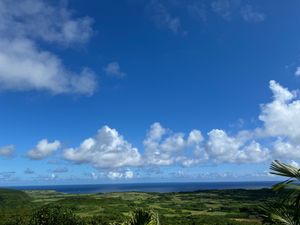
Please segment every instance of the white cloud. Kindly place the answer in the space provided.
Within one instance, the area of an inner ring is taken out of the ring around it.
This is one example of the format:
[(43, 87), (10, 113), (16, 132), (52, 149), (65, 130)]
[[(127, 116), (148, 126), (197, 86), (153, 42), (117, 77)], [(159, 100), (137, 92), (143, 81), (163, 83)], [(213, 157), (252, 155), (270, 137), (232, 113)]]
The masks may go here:
[(108, 172), (107, 176), (108, 178), (113, 180), (120, 179), (132, 179), (134, 177), (134, 173), (130, 170), (128, 170), (124, 172), (120, 172), (112, 171)]
[(273, 152), (274, 158), (283, 159), (300, 159), (300, 145), (295, 144), (291, 143), (288, 141), (284, 141), (279, 138), (274, 142), (273, 147)]
[(21, 91), (36, 90), (48, 91), (54, 94), (73, 93), (90, 95), (94, 93), (97, 86), (95, 75), (90, 69), (84, 68), (78, 73), (68, 70), (64, 65), (59, 57), (52, 53), (43, 49), (38, 45), (40, 41), (54, 43), (66, 46), (79, 43), (83, 44), (89, 39), (92, 33), (91, 25), (92, 21), (89, 17), (74, 19), (69, 11), (64, 5), (55, 6), (45, 1), (33, 0), (27, 0), (23, 1), (17, 0), (4, 0), (0, 2), (0, 90), (5, 91), (9, 90), (14, 91)]
[(273, 93), (274, 100), (272, 102), (265, 104), (261, 106), (261, 112), (259, 118), (263, 123), (263, 128), (257, 130), (257, 135), (264, 137), (277, 137), (288, 138), (292, 143), (300, 144), (300, 101), (296, 99), (296, 94), (283, 87), (279, 84), (274, 81), (270, 81), (270, 88)]
[(261, 22), (265, 20), (265, 15), (262, 13), (261, 13), (254, 11), (253, 6), (249, 5), (246, 5), (242, 7), (241, 12), (242, 18), (247, 22), (257, 23)]
[(113, 180), (116, 179), (121, 179), (123, 176), (123, 174), (119, 172), (115, 172), (111, 171), (112, 172), (109, 172), (107, 176), (108, 178)]
[(299, 168), (299, 163), (295, 162), (297, 161), (291, 160), (289, 164), (295, 167)]
[(300, 67), (297, 67), (296, 71), (295, 72), (295, 76), (299, 77), (300, 75)]
[(85, 94), (89, 95), (93, 94), (97, 86), (94, 73), (86, 68), (82, 70), (80, 74), (76, 74), (66, 69), (58, 57), (49, 52), (39, 50), (33, 42), (27, 39), (15, 39), (13, 40), (1, 40), (0, 45), (0, 90), (13, 90), (17, 91), (40, 90), (49, 91), (54, 94), (72, 93)]
[(31, 159), (38, 160), (44, 159), (45, 158), (51, 155), (61, 147), (61, 143), (60, 142), (56, 140), (52, 142), (48, 142), (48, 140), (46, 139), (41, 139), (43, 140), (39, 141), (35, 148), (28, 151), (26, 155)]
[(204, 140), (204, 139), (200, 131), (195, 129), (193, 130), (189, 133), (188, 140), (187, 139), (188, 144), (192, 145), (193, 144), (198, 144)]
[[(130, 177), (131, 173), (120, 172), (115, 170), (116, 168), (142, 166), (167, 166), (172, 165), (189, 166), (201, 163), (260, 163), (268, 160), (281, 158), (287, 160), (296, 159), (300, 159), (300, 129), (298, 125), (300, 124), (300, 100), (297, 99), (297, 91), (290, 91), (274, 81), (270, 81), (270, 88), (273, 93), (273, 99), (271, 102), (261, 105), (261, 110), (259, 118), (262, 122), (262, 126), (252, 130), (241, 130), (235, 134), (231, 135), (224, 130), (218, 129), (211, 130), (208, 134), (208, 138), (205, 140), (200, 131), (196, 129), (192, 130), (188, 135), (165, 128), (158, 122), (151, 125), (143, 142), (144, 148), (144, 153), (143, 155), (127, 141), (115, 130), (107, 126), (103, 126), (94, 137), (88, 138), (83, 141), (79, 147), (66, 149), (64, 151), (64, 158), (77, 164), (86, 163), (100, 169), (114, 169), (110, 175), (112, 177)], [(29, 151), (27, 155), (32, 158), (41, 159), (53, 153), (60, 145), (58, 141), (55, 148), (54, 143), (50, 143), (46, 140), (42, 140), (35, 149)]]
[(187, 138), (185, 136), (183, 133), (174, 133), (169, 130), (164, 128), (158, 123), (152, 124), (145, 140), (144, 139), (145, 156), (145, 160), (147, 164), (152, 165), (170, 165), (175, 163), (179, 163), (186, 166), (193, 164), (197, 161), (192, 153), (192, 157), (187, 155), (189, 149), (193, 150), (194, 152), (200, 150), (200, 145), (203, 139), (201, 132), (197, 130), (192, 130)]
[(50, 176), (51, 181), (52, 180), (54, 180), (59, 177), (55, 174), (53, 172)]
[(121, 78), (127, 75), (125, 74), (127, 73), (122, 72), (120, 66), (118, 62), (112, 62), (108, 64), (104, 69), (104, 70), (106, 74), (107, 75), (113, 77)]
[(134, 177), (134, 173), (131, 171), (129, 170), (124, 173), (124, 177), (127, 179), (132, 179)]
[(8, 145), (6, 146), (0, 147), (0, 158), (1, 156), (4, 157), (9, 157), (13, 156), (13, 155), (15, 151), (15, 146), (13, 145)]
[(64, 152), (64, 158), (73, 162), (78, 163), (88, 163), (98, 168), (115, 168), (127, 166), (139, 166), (141, 163), (141, 157), (139, 152), (137, 148), (135, 148), (120, 135), (116, 130), (111, 128), (107, 126), (103, 126), (98, 132), (95, 137), (84, 140), (79, 147), (66, 149)]
[(181, 22), (179, 18), (171, 15), (171, 14), (168, 10), (165, 5), (164, 5), (158, 0), (151, 0), (149, 6), (151, 17), (158, 27), (166, 28), (170, 30), (174, 33), (178, 33), (181, 29)]
[(94, 172), (91, 172), (90, 175), (92, 178), (92, 179), (97, 180), (98, 179), (98, 175)]
[(270, 158), (269, 151), (267, 148), (263, 148), (260, 144), (253, 140), (249, 143), (241, 138), (237, 137), (230, 137), (226, 132), (222, 130), (214, 129), (208, 133), (208, 140), (206, 144), (206, 150), (211, 160), (217, 163), (257, 163), (262, 162)]

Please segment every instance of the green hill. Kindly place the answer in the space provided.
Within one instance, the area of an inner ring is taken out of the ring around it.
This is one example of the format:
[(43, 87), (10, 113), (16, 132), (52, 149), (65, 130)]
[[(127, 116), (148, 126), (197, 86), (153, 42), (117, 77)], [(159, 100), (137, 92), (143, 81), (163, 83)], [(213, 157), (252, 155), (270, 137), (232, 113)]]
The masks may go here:
[(0, 211), (5, 211), (10, 210), (12, 211), (16, 209), (19, 209), (27, 207), (31, 205), (31, 200), (32, 200), (25, 192), (17, 190), (1, 189), (0, 190)]

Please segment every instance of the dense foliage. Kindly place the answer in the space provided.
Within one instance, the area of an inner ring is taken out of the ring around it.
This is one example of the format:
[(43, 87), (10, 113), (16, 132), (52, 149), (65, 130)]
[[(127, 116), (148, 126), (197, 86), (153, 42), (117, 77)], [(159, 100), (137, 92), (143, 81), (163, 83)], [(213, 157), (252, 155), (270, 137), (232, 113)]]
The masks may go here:
[(300, 225), (300, 172), (300, 168), (295, 167), (295, 166), (279, 162), (280, 161), (274, 161), (271, 165), (270, 169), (272, 174), (285, 177), (286, 180), (277, 184), (273, 186), (273, 190), (276, 191), (277, 195), (280, 195), (276, 201), (272, 200), (267, 201), (263, 206), (264, 214), (264, 224), (272, 224), (279, 225), (283, 224), (290, 225)]
[[(9, 195), (10, 190), (0, 191), (0, 199), (5, 199), (5, 206), (1, 204), (2, 210), (0, 213), (0, 225), (45, 225), (47, 224), (66, 225), (70, 224), (99, 225), (147, 224), (151, 224), (148, 219), (157, 223), (159, 218), (160, 225), (174, 225), (215, 224), (222, 225), (261, 224), (260, 219), (260, 210), (259, 206), (263, 202), (274, 197), (272, 191), (268, 189), (254, 190), (240, 190), (215, 190), (184, 193), (135, 193), (137, 192), (78, 195), (64, 194), (53, 191), (12, 191)], [(134, 218), (138, 218), (143, 219), (144, 223), (137, 223)], [(17, 194), (17, 199), (14, 194)]]

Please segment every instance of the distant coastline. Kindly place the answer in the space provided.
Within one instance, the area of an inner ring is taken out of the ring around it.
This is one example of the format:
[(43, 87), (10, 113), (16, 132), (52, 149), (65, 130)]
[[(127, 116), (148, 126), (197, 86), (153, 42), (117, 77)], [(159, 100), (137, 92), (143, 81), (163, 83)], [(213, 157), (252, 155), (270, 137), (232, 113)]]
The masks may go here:
[(19, 190), (52, 190), (68, 194), (88, 194), (99, 193), (122, 192), (156, 192), (160, 193), (177, 192), (192, 192), (200, 190), (207, 190), (238, 189), (253, 189), (270, 188), (278, 182), (275, 181), (255, 181), (251, 182), (191, 182), (181, 183), (177, 182), (161, 183), (135, 183), (113, 184), (94, 184), (72, 185), (55, 185), (33, 186), (16, 186), (2, 187), (5, 188), (9, 188)]

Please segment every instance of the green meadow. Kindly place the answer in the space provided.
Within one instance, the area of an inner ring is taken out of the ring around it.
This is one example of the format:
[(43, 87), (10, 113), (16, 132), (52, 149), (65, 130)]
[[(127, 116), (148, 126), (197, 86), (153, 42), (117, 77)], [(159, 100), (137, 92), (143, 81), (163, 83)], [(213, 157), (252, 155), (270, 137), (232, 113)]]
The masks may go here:
[[(159, 215), (160, 224), (164, 225), (175, 224), (181, 225), (198, 224), (237, 224), (261, 224), (262, 220), (260, 216), (261, 212), (260, 206), (268, 199), (275, 198), (274, 193), (271, 189), (249, 190), (238, 189), (236, 190), (212, 190), (184, 193), (144, 193), (136, 192), (96, 194), (65, 194), (53, 191), (21, 191), (0, 189), (0, 225), (13, 224), (13, 222), (7, 223), (19, 217), (25, 220), (31, 216), (35, 211), (44, 206), (49, 207), (54, 207), (58, 206), (70, 210), (83, 221), (91, 221), (84, 224), (93, 224), (98, 225), (116, 223), (121, 223), (134, 209), (139, 208), (147, 210), (152, 210)], [(23, 225), (21, 222), (16, 223), (15, 224)]]

